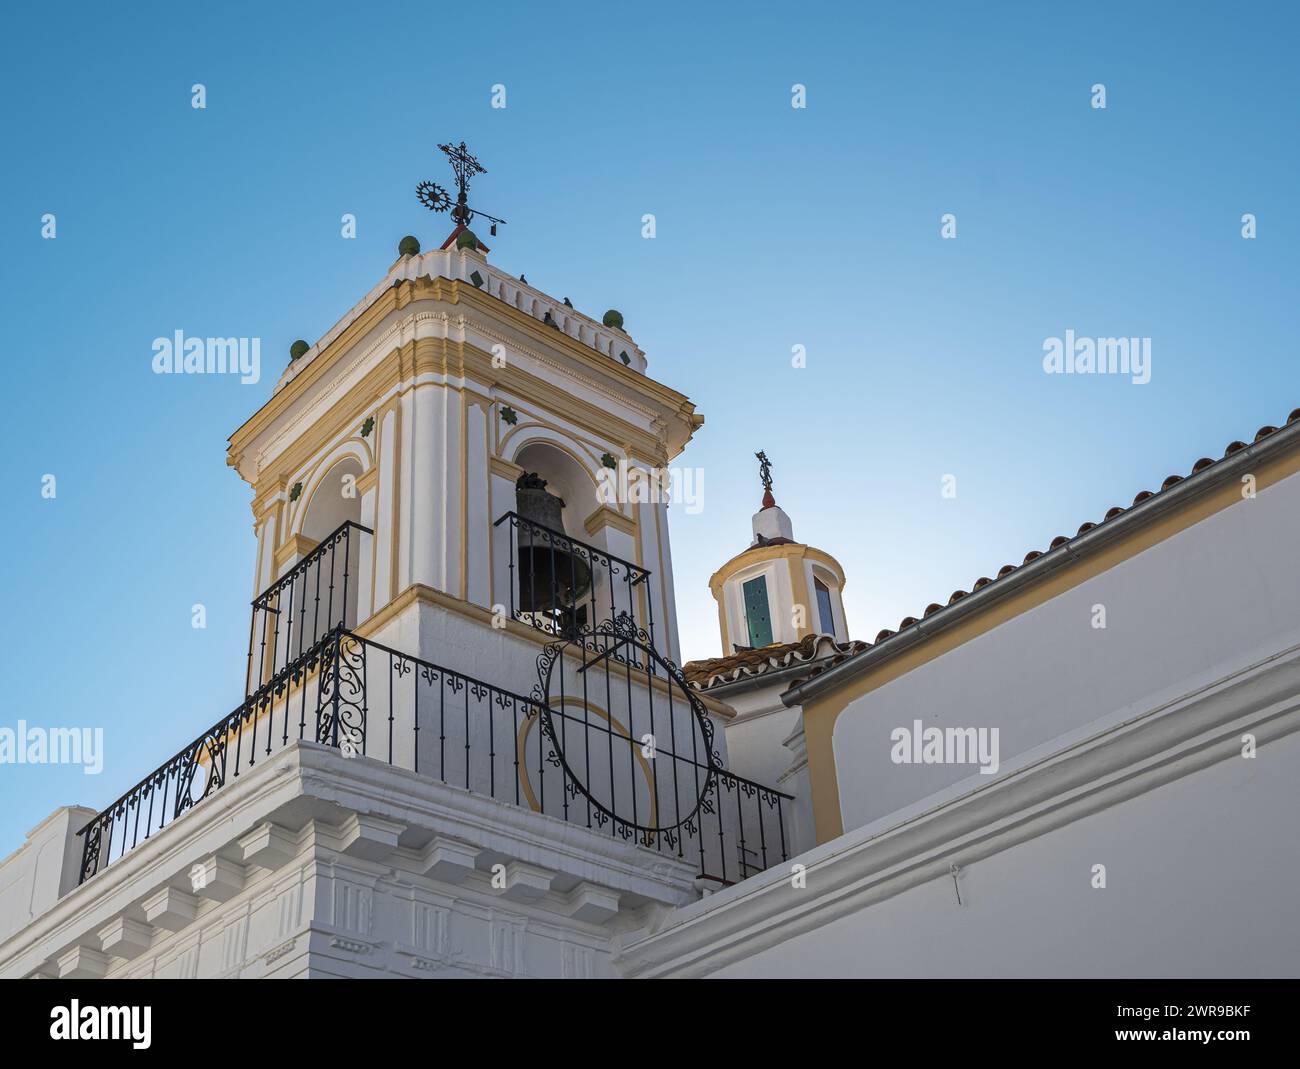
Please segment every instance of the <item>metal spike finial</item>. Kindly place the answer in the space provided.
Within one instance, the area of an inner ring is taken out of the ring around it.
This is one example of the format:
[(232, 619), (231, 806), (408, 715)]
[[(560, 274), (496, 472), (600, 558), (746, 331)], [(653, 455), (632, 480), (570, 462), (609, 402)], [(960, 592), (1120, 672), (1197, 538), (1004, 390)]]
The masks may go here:
[(439, 144), (438, 148), (448, 156), (455, 176), (458, 192), (454, 207), (449, 193), (438, 184), (428, 180), (420, 182), (416, 187), (417, 199), (433, 212), (442, 212), (451, 209), (451, 215), (459, 227), (467, 228), (474, 216), (481, 216), (491, 223), (491, 232), (495, 234), (497, 225), (504, 225), (504, 220), (468, 206), (468, 192), (471, 178), (488, 172), (467, 149), (466, 143), (462, 141), (459, 145)]
[(765, 452), (761, 450), (754, 455), (760, 464), (760, 480), (764, 488), (763, 507), (768, 508), (775, 506), (775, 501), (772, 491), (773, 480), (771, 474), (772, 464)]

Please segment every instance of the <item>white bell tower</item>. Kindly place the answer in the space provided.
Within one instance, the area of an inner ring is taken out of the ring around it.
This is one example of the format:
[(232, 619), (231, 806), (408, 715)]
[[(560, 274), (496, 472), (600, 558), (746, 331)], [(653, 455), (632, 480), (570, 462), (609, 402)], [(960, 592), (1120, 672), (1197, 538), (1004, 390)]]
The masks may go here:
[[(647, 377), (645, 356), (612, 309), (597, 320), (498, 268), (472, 230), (466, 178), (482, 170), (463, 145), (446, 147), (460, 186), (451, 236), (432, 252), (408, 236), (384, 277), (313, 345), (297, 341), (271, 398), (230, 437), (228, 461), (250, 485), (258, 547), (244, 693), (213, 709), (215, 717), (104, 810), (63, 813), (8, 872), (42, 885), (41, 907), (66, 914), (0, 956), (15, 976), (614, 976), (622, 938), (710, 888), (735, 883), (788, 860), (793, 799), (727, 768), (725, 723), (736, 711), (691, 686), (680, 669), (664, 472), (702, 422), (685, 396)], [(447, 192), (421, 182), (420, 199), (437, 211), (452, 205)]]
[[(350, 524), (346, 548), (332, 549), (335, 562), (320, 562), (342, 598), (342, 561), (348, 561), (346, 625), (403, 649), (446, 657), (449, 643), (469, 659), (498, 660), (503, 635), (530, 640), (547, 625), (530, 596), (529, 536), (518, 520), (519, 486), (524, 476), (537, 476), (559, 502), (565, 544), (553, 539), (531, 557), (555, 566), (548, 575), (591, 571), (568, 591), (587, 619), (628, 613), (664, 656), (680, 661), (666, 501), (611, 500), (599, 490), (616, 472), (664, 470), (704, 420), (685, 396), (647, 377), (645, 357), (613, 310), (597, 321), (489, 263), (487, 247), (460, 225), (440, 248), (422, 254), (411, 237), (384, 278), (314, 345), (296, 350), (267, 404), (231, 436), (228, 460), (252, 486), (259, 547), (254, 587), (259, 594), (304, 564), (341, 525)], [(313, 573), (295, 596), (297, 606), (320, 585)], [(281, 633), (267, 639), (267, 646), (287, 641), (281, 613)], [(292, 645), (313, 639), (309, 622)], [(254, 628), (273, 631), (276, 620), (262, 619)]]

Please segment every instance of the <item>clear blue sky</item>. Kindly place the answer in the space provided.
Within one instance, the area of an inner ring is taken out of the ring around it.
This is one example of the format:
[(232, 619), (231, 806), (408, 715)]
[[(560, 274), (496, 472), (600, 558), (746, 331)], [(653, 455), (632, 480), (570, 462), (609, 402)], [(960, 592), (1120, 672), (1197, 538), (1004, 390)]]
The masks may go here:
[[(658, 379), (690, 395), (708, 421), (680, 461), (705, 470), (705, 510), (671, 519), (679, 605), (687, 657), (719, 651), (708, 575), (746, 542), (759, 494), (752, 452), (765, 448), (797, 537), (832, 552), (847, 569), (850, 628), (864, 638), (1079, 526), (1300, 405), (1296, 373), (1298, 19), (1283, 4), (1021, 4), (452, 5), (378, 4), (9, 5), (0, 38), (5, 166), (0, 172), (0, 228), (7, 414), (2, 632), (6, 705), (0, 722), (105, 728), (105, 771), (0, 766), (0, 855), (59, 803), (102, 806), (239, 701), (254, 551), (248, 490), (224, 463), (225, 437), (267, 398), (293, 338), (314, 340), (384, 274), (404, 233), (435, 244), (447, 229), (414, 202), (414, 183), (446, 174), (437, 141), (465, 138), (491, 171), (475, 187), (482, 206), (511, 221), (493, 244), (492, 261), (591, 313), (619, 307)], [(262, 337), (266, 368), (260, 385), (151, 374), (151, 339), (174, 332)], [(1065, 332), (1152, 338), (1152, 382), (1044, 375), (1042, 342)], [(1242, 213), (1257, 214), (1258, 240), (1240, 238)], [(357, 214), (357, 239), (339, 238), (342, 213)], [(40, 217), (56, 212), (58, 238), (41, 240)], [(958, 238), (939, 238), (942, 213), (957, 215)], [(207, 605), (207, 630), (189, 626), (193, 603)], [(1090, 86), (1106, 84), (1107, 109), (1090, 108)], [(790, 108), (792, 84), (807, 85), (807, 109)], [(207, 110), (190, 108), (193, 83), (207, 86)], [(44, 473), (58, 476), (57, 500), (40, 497)], [(507, 86), (507, 109), (490, 108), (492, 84)], [(790, 368), (793, 344), (807, 346), (808, 367)], [(645, 212), (657, 215), (657, 238), (640, 237)], [(957, 476), (957, 499), (940, 497), (943, 475)]]

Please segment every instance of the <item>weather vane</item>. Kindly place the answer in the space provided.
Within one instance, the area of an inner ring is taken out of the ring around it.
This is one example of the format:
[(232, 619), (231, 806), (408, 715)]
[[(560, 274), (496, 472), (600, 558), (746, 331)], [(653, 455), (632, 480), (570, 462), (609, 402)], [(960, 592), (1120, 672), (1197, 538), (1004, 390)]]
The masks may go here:
[(459, 226), (467, 228), (472, 218), (477, 215), (491, 221), (491, 235), (496, 235), (498, 224), (505, 224), (504, 220), (469, 207), (467, 199), (470, 180), (477, 175), (487, 173), (474, 156), (470, 154), (464, 141), (457, 146), (442, 144), (437, 147), (449, 157), (456, 178), (458, 196), (454, 206), (446, 189), (431, 181), (422, 181), (416, 186), (417, 199), (432, 211), (441, 212), (451, 209), (451, 216)]
[(755, 454), (760, 463), (760, 479), (765, 491), (770, 492), (772, 489), (771, 462), (764, 451), (760, 451)]

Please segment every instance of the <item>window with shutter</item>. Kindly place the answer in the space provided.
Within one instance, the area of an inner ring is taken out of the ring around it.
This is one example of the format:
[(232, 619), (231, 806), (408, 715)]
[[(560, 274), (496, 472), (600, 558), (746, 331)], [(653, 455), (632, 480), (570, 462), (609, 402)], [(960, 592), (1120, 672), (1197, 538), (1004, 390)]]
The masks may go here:
[(765, 576), (760, 576), (743, 584), (743, 593), (750, 647), (760, 647), (772, 644), (773, 638)]
[(814, 579), (815, 588), (822, 633), (835, 635), (835, 628), (830, 591), (820, 580)]

